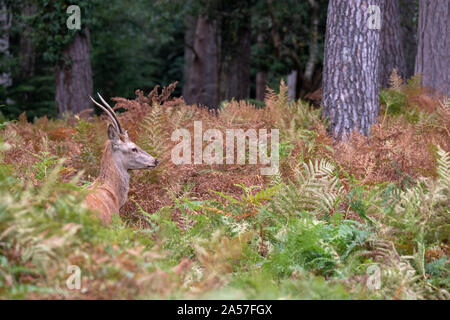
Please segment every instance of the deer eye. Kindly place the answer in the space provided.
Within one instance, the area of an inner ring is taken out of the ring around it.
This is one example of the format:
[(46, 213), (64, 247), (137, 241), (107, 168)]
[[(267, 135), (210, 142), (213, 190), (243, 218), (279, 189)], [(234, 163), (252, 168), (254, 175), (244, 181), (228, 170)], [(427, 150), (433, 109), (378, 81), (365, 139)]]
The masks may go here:
[(132, 148), (133, 153), (134, 152), (138, 152), (137, 148)]

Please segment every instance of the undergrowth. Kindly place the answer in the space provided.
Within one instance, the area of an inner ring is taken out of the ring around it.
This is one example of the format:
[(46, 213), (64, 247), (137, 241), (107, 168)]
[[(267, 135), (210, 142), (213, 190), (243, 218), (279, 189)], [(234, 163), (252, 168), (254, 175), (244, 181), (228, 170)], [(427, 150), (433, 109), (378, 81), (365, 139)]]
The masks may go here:
[[(129, 200), (110, 226), (105, 226), (84, 206), (85, 188), (97, 177), (107, 124), (99, 118), (85, 119), (76, 116), (63, 120), (38, 119), (32, 125), (23, 117), (16, 121), (2, 122), (0, 129), (0, 297), (7, 298), (119, 299), (123, 298), (284, 299), (449, 299), (450, 150), (448, 101), (434, 97), (418, 86), (419, 81), (415, 78), (404, 84), (394, 72), (391, 78), (391, 87), (381, 93), (382, 111), (368, 138), (355, 134), (350, 141), (334, 144), (325, 131), (326, 125), (320, 118), (320, 111), (301, 101), (288, 102), (286, 85), (282, 84), (279, 93), (269, 90), (263, 107), (257, 108), (245, 101), (225, 102), (217, 114), (184, 103), (183, 99), (169, 99), (174, 86), (163, 89), (161, 95), (156, 88), (147, 97), (139, 90), (135, 101), (115, 97), (120, 119), (130, 136), (144, 149), (157, 157), (161, 164), (158, 170), (132, 173)], [(170, 160), (170, 151), (177, 142), (171, 140), (171, 132), (182, 127), (193, 133), (193, 120), (203, 122), (203, 130), (210, 128), (224, 129), (275, 128), (280, 129), (280, 169), (277, 175), (266, 177), (260, 175), (260, 165), (174, 165)], [(70, 289), (67, 285), (71, 266), (79, 266), (81, 273), (81, 289)]]

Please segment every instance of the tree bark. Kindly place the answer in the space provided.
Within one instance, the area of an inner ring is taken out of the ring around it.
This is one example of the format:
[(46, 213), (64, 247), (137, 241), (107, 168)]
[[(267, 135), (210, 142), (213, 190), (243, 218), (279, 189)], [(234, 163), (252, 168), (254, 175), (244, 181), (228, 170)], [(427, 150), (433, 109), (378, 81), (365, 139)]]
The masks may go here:
[[(255, 95), (256, 100), (263, 101), (264, 101), (267, 81), (267, 71), (265, 70), (261, 70), (256, 73), (256, 91)], [(257, 40), (257, 46), (260, 51), (263, 46), (264, 38), (264, 37), (262, 33), (258, 33)], [(259, 69), (263, 69), (260, 64), (259, 65)]]
[[(25, 24), (23, 31), (20, 35), (20, 48), (19, 52), (20, 68), (20, 72), (19, 77), (22, 79), (26, 79), (31, 77), (34, 75), (35, 65), (36, 56), (35, 49), (31, 36), (33, 30), (29, 24)], [(25, 17), (30, 17), (36, 13), (36, 3), (23, 3), (21, 6), (21, 15)]]
[(287, 77), (288, 97), (289, 101), (295, 101), (297, 97), (297, 70), (291, 70)]
[(402, 35), (402, 42), (405, 59), (406, 68), (405, 71), (405, 78), (408, 79), (414, 75), (416, 54), (417, 52), (417, 24), (415, 20), (416, 11), (418, 7), (418, 0), (399, 0), (400, 6), (401, 23)]
[(220, 100), (245, 99), (249, 97), (250, 83), (251, 44), (251, 33), (250, 16), (247, 15), (241, 19), (238, 27), (237, 38), (231, 47), (221, 48), (222, 56), (221, 80), (220, 83), (221, 89)]
[(190, 69), (192, 62), (196, 57), (196, 53), (194, 47), (195, 35), (196, 31), (197, 19), (193, 16), (189, 15), (185, 17), (185, 34), (184, 39), (185, 43), (184, 48), (184, 71), (183, 69), (184, 77), (184, 81), (182, 93), (185, 100), (188, 95), (188, 85), (189, 79)]
[[(388, 0), (386, 3), (382, 23), (381, 37), (382, 45), (380, 60), (379, 83), (380, 87), (384, 88), (388, 86), (388, 80), (394, 68), (397, 69), (398, 74), (403, 78), (405, 78), (407, 73), (406, 68), (406, 62), (403, 45), (404, 41), (401, 23), (401, 15), (398, 0)], [(409, 35), (409, 37), (413, 37), (413, 35)]]
[(291, 44), (287, 45), (283, 43), (279, 28), (280, 24), (276, 16), (274, 7), (273, 6), (274, 0), (266, 0), (266, 2), (272, 26), (271, 29), (271, 33), (272, 39), (278, 58), (280, 58), (284, 56), (290, 59), (293, 63), (297, 72), (295, 98), (302, 98), (309, 92), (315, 89), (321, 84), (317, 82), (316, 72), (319, 72), (316, 67), (317, 62), (319, 58), (319, 37), (320, 7), (324, 2), (321, 0), (308, 0), (310, 7), (309, 15), (311, 15), (311, 25), (309, 29), (310, 36), (308, 58), (306, 64), (302, 63), (298, 48), (294, 49), (292, 48)]
[(311, 25), (309, 31), (310, 35), (308, 59), (305, 66), (304, 76), (301, 75), (301, 69), (298, 70), (297, 77), (296, 94), (297, 98), (305, 99), (306, 94), (310, 93), (320, 87), (320, 82), (316, 82), (318, 74), (320, 78), (320, 70), (317, 70), (316, 66), (319, 58), (319, 13), (320, 5), (323, 5), (320, 0), (307, 0), (310, 4)]
[(256, 75), (256, 91), (255, 95), (256, 100), (263, 101), (264, 101), (265, 97), (266, 88), (267, 82), (267, 72), (263, 71), (259, 71)]
[(193, 49), (194, 55), (191, 63), (184, 98), (188, 104), (199, 104), (210, 107), (217, 107), (219, 102), (218, 89), (219, 85), (218, 58), (219, 54), (216, 35), (216, 21), (210, 21), (204, 16), (198, 16)]
[(422, 74), (422, 86), (431, 87), (440, 92), (447, 95), (450, 93), (450, 79), (449, 75), (450, 57), (450, 0), (419, 0), (419, 15), (418, 38), (418, 47), (415, 71), (416, 74)]
[(330, 121), (330, 132), (336, 140), (346, 139), (351, 132), (356, 129), (366, 135), (370, 133), (370, 126), (374, 123), (379, 111), (378, 84), (379, 58), (381, 40), (380, 30), (367, 28), (368, 16), (366, 12), (369, 5), (377, 5), (383, 13), (384, 0), (330, 0), (328, 9), (327, 26), (325, 44), (323, 78), (323, 116)]
[[(11, 23), (11, 15), (9, 11), (5, 1), (0, 0), (0, 59), (5, 60), (9, 58), (10, 54), (10, 49), (9, 34)], [(6, 88), (12, 85), (12, 78), (11, 73), (9, 68), (6, 63), (5, 65), (1, 67), (0, 72), (0, 86)]]
[(319, 37), (319, 4), (314, 0), (309, 0), (311, 8), (311, 27), (310, 34), (311, 34), (309, 46), (309, 54), (305, 69), (305, 74), (304, 78), (306, 82), (311, 83), (314, 73), (314, 69), (318, 59), (319, 51), (318, 39)]
[(64, 60), (71, 61), (66, 65), (56, 67), (56, 101), (58, 108), (59, 115), (62, 116), (65, 112), (69, 112), (75, 114), (92, 107), (92, 103), (89, 96), (92, 96), (93, 90), (92, 72), (90, 58), (90, 41), (88, 28), (82, 32), (78, 32), (71, 43), (64, 49), (62, 55)]

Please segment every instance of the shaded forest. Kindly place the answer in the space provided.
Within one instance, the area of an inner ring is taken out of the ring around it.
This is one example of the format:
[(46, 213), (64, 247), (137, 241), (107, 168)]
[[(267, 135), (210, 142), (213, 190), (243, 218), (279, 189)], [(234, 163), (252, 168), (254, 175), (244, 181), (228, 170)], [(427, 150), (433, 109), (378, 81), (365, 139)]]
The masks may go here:
[[(450, 277), (450, 59), (449, 30), (450, 0), (141, 0), (81, 1), (74, 3), (63, 0), (0, 0), (0, 299), (449, 299)], [(228, 131), (243, 133), (242, 138), (228, 147)], [(264, 175), (268, 165), (277, 170)], [(195, 137), (200, 129), (200, 143)]]

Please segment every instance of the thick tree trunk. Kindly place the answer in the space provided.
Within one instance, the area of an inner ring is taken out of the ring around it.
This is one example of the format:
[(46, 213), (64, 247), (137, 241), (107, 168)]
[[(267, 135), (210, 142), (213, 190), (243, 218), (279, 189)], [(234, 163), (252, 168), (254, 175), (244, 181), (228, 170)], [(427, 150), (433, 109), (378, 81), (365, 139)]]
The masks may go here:
[(185, 99), (188, 104), (199, 104), (211, 107), (217, 107), (219, 102), (218, 90), (219, 84), (218, 78), (219, 74), (218, 69), (218, 47), (216, 35), (216, 22), (210, 21), (205, 16), (200, 16), (197, 20), (197, 24), (193, 49), (194, 56), (190, 66), (188, 79), (186, 84)]
[[(6, 5), (5, 1), (0, 0), (0, 58), (4, 61), (9, 58), (10, 54), (9, 31), (11, 24), (11, 16)], [(6, 88), (12, 85), (12, 78), (11, 73), (9, 68), (6, 64), (1, 66), (0, 71), (0, 86)]]
[[(407, 73), (406, 68), (406, 62), (403, 44), (404, 40), (402, 31), (400, 9), (398, 0), (388, 0), (386, 3), (382, 21), (382, 25), (381, 36), (382, 46), (380, 60), (379, 83), (380, 87), (384, 88), (387, 87), (389, 78), (394, 68), (397, 69), (398, 74), (403, 78), (405, 78)], [(413, 37), (412, 33), (409, 37)]]
[(328, 9), (327, 26), (325, 45), (323, 79), (323, 116), (330, 120), (330, 132), (335, 139), (345, 139), (354, 129), (358, 129), (367, 136), (370, 131), (370, 126), (374, 123), (379, 111), (378, 85), (379, 55), (381, 41), (380, 30), (367, 28), (369, 16), (367, 13), (369, 5), (377, 5), (383, 13), (384, 0), (330, 0)]
[(450, 74), (449, 70), (450, 62), (450, 0), (419, 0), (419, 15), (418, 38), (418, 49), (415, 70), (416, 74), (422, 74), (422, 85), (431, 87), (444, 94), (450, 94)]
[(89, 97), (93, 92), (93, 87), (92, 72), (90, 58), (90, 45), (89, 32), (86, 28), (84, 32), (78, 32), (71, 43), (65, 48), (62, 55), (64, 60), (70, 61), (70, 64), (56, 67), (56, 101), (60, 117), (66, 111), (75, 114), (92, 107), (92, 103)]
[(236, 35), (235, 45), (225, 48), (221, 48), (222, 53), (222, 71), (220, 84), (221, 86), (221, 91), (220, 100), (245, 99), (249, 97), (250, 83), (250, 71), (251, 49), (251, 32), (250, 17), (247, 16), (240, 21), (239, 29)]
[[(231, 16), (225, 14), (214, 17), (198, 16), (195, 33), (192, 41), (192, 33), (188, 30), (185, 35), (185, 43), (191, 53), (185, 55), (187, 67), (186, 74), (188, 74), (183, 94), (186, 101), (190, 104), (198, 103), (213, 108), (218, 107), (221, 100), (244, 99), (249, 98), (250, 88), (251, 33), (251, 25), (250, 16), (245, 9), (238, 20), (232, 20)], [(224, 10), (231, 10), (226, 5)]]

